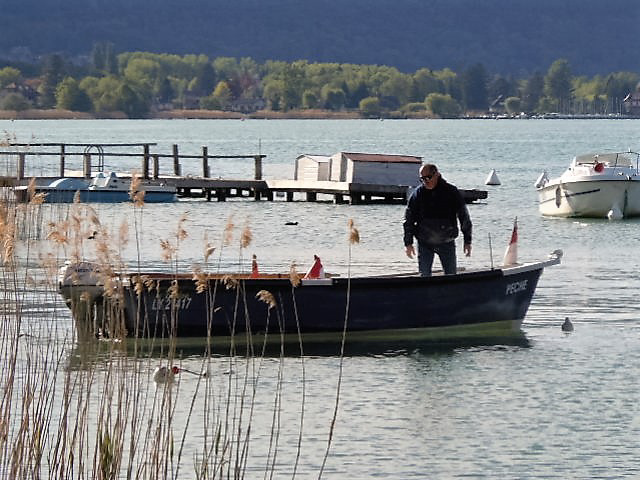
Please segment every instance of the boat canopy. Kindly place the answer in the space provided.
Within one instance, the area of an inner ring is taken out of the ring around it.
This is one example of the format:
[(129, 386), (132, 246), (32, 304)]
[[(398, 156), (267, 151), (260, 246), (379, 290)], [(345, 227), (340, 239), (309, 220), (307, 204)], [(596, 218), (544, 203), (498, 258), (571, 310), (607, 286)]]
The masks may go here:
[(50, 183), (49, 187), (61, 190), (75, 190), (73, 191), (82, 190), (86, 190), (88, 186), (87, 181), (79, 178), (60, 178)]
[(119, 184), (123, 185), (123, 188), (128, 188), (124, 181), (117, 176), (115, 172), (99, 172), (94, 178), (91, 184), (91, 187), (96, 188), (107, 188), (111, 189), (118, 188)]

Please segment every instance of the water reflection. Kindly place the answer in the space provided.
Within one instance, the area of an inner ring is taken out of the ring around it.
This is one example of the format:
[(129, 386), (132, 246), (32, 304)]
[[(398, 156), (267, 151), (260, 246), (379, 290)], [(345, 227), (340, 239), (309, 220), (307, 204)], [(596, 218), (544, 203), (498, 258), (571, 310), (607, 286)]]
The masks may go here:
[[(94, 369), (103, 370), (116, 359), (141, 361), (151, 359), (164, 360), (170, 357), (177, 362), (187, 359), (202, 359), (208, 356), (213, 358), (232, 357), (263, 357), (267, 358), (290, 357), (340, 357), (342, 349), (341, 339), (337, 337), (332, 341), (292, 343), (288, 342), (279, 343), (275, 342), (247, 344), (203, 338), (186, 338), (176, 339), (173, 347), (168, 339), (143, 340), (139, 339), (126, 339), (117, 341), (101, 340), (77, 341), (68, 354), (67, 370), (76, 371)], [(532, 344), (522, 330), (511, 335), (495, 337), (445, 339), (441, 340), (406, 340), (389, 342), (380, 340), (372, 341), (345, 342), (343, 353), (345, 357), (385, 357), (445, 354), (455, 352), (462, 349), (485, 349), (492, 350), (512, 348), (529, 348)]]

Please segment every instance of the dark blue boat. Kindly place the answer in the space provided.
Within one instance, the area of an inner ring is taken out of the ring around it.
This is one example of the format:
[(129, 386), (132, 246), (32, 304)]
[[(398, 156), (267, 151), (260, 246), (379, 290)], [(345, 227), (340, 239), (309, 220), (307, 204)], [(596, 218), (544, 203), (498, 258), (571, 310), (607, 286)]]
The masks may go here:
[[(346, 332), (349, 340), (406, 339), (428, 339), (500, 335), (519, 332), (544, 268), (561, 262), (562, 251), (556, 251), (547, 260), (505, 267), (423, 278), (416, 275), (395, 275), (342, 278), (302, 279), (296, 287), (288, 275), (268, 274), (253, 278), (248, 275), (212, 275), (197, 284), (191, 277), (166, 274), (128, 275), (120, 279), (123, 295), (117, 302), (123, 312), (119, 325), (105, 324), (104, 308), (113, 312), (113, 301), (102, 295), (98, 274), (86, 268), (80, 274), (89, 280), (70, 282), (64, 280), (73, 277), (67, 268), (67, 275), (61, 277), (60, 290), (77, 318), (89, 318), (100, 331), (140, 338), (189, 337), (216, 337), (247, 336), (297, 341), (301, 334), (306, 339), (324, 340)], [(92, 311), (88, 312), (82, 306), (88, 303), (79, 298), (89, 288)]]

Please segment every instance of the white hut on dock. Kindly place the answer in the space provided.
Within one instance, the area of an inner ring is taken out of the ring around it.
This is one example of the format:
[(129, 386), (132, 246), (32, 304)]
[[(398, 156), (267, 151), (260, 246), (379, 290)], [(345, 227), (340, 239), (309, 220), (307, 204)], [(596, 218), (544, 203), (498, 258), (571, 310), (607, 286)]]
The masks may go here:
[(308, 155), (304, 154), (297, 157), (295, 163), (294, 180), (307, 181), (330, 181), (330, 168), (331, 156), (316, 155)]
[(408, 186), (415, 185), (419, 167), (422, 162), (422, 157), (406, 155), (361, 153), (340, 152), (331, 156), (311, 155), (300, 155), (296, 160), (294, 180), (345, 182), (349, 184), (362, 184)]

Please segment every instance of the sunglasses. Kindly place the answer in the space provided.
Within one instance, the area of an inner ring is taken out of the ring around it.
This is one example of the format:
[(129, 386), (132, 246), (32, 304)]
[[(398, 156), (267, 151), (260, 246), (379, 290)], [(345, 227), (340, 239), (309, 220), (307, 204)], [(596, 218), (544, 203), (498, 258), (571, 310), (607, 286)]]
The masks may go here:
[(430, 181), (434, 176), (434, 174), (429, 174), (431, 175), (420, 176), (420, 179), (423, 181)]

